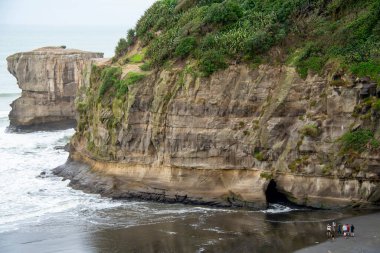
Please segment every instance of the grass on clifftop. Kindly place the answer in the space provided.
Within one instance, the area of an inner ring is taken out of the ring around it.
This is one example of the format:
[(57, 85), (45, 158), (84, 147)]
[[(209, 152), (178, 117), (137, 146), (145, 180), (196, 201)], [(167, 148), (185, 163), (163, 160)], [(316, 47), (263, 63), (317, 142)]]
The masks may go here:
[[(310, 72), (321, 74), (327, 64), (332, 62), (339, 68), (359, 76), (368, 76), (379, 82), (380, 78), (380, 0), (195, 0), (160, 0), (153, 4), (139, 20), (135, 29), (128, 32), (128, 36), (120, 41), (116, 49), (116, 57), (120, 57), (126, 54), (129, 47), (138, 40), (147, 48), (146, 57), (154, 68), (163, 66), (166, 61), (189, 60), (194, 61), (199, 71), (207, 76), (234, 63), (242, 62), (255, 63), (264, 61), (285, 63), (295, 66), (303, 78)], [(282, 49), (282, 57), (277, 58), (269, 53), (274, 46)]]

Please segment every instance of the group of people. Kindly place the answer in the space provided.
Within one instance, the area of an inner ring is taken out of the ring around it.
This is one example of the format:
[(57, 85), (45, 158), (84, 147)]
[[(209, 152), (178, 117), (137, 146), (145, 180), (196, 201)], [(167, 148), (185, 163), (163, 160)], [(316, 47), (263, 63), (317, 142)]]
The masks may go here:
[(353, 224), (340, 224), (339, 222), (338, 226), (335, 222), (332, 222), (332, 224), (327, 224), (327, 236), (333, 240), (335, 239), (336, 232), (338, 236), (339, 236), (343, 235), (346, 240), (349, 237), (353, 237), (356, 235), (354, 234), (355, 228)]

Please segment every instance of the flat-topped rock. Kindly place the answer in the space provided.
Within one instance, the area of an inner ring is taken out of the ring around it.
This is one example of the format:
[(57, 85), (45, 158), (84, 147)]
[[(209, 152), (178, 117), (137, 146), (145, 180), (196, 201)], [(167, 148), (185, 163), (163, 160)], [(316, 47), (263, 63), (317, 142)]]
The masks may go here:
[(43, 125), (53, 123), (57, 126), (56, 124), (72, 122), (73, 124), (64, 124), (71, 127), (75, 123), (75, 108), (74, 103), (77, 89), (81, 84), (85, 78), (84, 76), (94, 59), (103, 57), (103, 53), (82, 51), (75, 49), (66, 49), (63, 47), (44, 47), (27, 52), (23, 52), (12, 55), (7, 58), (9, 72), (16, 77), (18, 85), (22, 90), (22, 95), (11, 104), (12, 109), (9, 115), (11, 127), (20, 128)]

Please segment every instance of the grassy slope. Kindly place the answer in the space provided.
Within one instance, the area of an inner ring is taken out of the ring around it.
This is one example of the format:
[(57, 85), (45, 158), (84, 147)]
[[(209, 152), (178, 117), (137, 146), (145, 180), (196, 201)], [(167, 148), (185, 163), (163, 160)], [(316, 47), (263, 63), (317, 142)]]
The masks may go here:
[(286, 58), (274, 59), (278, 62), (296, 66), (299, 73), (305, 78), (309, 71), (320, 73), (328, 63), (334, 63), (335, 71), (341, 70), (360, 76), (368, 76), (380, 82), (380, 0), (195, 0), (159, 0), (151, 7), (139, 21), (135, 29), (130, 31), (126, 39), (121, 39), (116, 50), (116, 57), (121, 58), (128, 50), (128, 46), (132, 45), (138, 39), (147, 50), (145, 62), (149, 62), (154, 66), (161, 66), (166, 62), (186, 59), (194, 65), (199, 72), (206, 76), (235, 62), (251, 63), (255, 66), (259, 63), (273, 61), (268, 55), (268, 51), (275, 46), (282, 48)]

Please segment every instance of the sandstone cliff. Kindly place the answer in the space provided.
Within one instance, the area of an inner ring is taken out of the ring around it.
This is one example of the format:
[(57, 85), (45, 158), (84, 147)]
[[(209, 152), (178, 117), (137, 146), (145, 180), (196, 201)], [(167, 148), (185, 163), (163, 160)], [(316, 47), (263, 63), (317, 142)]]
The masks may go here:
[(12, 109), (9, 116), (11, 127), (25, 127), (50, 123), (56, 123), (75, 122), (75, 112), (74, 103), (76, 92), (86, 70), (86, 66), (90, 66), (89, 61), (93, 58), (99, 58), (103, 57), (103, 53), (95, 53), (69, 49), (65, 49), (58, 47), (46, 47), (27, 52), (19, 53), (12, 55), (7, 58), (9, 72), (16, 77), (19, 86), (22, 90), (21, 97), (14, 101), (11, 105)]
[(378, 206), (380, 202), (380, 88), (380, 60), (379, 56), (380, 26), (380, 2), (375, 0), (351, 1), (319, 1), (299, 0), (265, 1), (215, 0), (209, 1), (177, 0), (171, 1), (157, 1), (117, 45), (112, 65), (91, 67), (91, 76), (79, 93), (77, 107), (79, 114), (77, 132), (72, 140), (72, 150), (68, 164), (55, 172), (70, 179), (73, 186), (115, 197), (138, 198), (229, 206), (265, 207), (268, 202), (284, 197), (297, 204), (316, 207)]
[(365, 80), (342, 79), (348, 82), (346, 86), (334, 86), (330, 77), (311, 75), (305, 80), (301, 79), (293, 67), (274, 67), (263, 65), (254, 70), (244, 65), (237, 65), (206, 78), (185, 74), (181, 68), (150, 73), (144, 80), (130, 86), (127, 95), (119, 98), (111, 96), (116, 93), (112, 89), (101, 100), (97, 98), (101, 78), (99, 69), (93, 68), (92, 81), (82, 95), (79, 125), (72, 142), (71, 160), (83, 162), (88, 166), (71, 162), (55, 171), (60, 174), (72, 179), (72, 185), (116, 197), (138, 198), (229, 206), (265, 207), (267, 203), (267, 189), (270, 181), (274, 182), (278, 191), (286, 195), (289, 200), (297, 204), (316, 207), (337, 207), (378, 204), (380, 199), (380, 157), (377, 152), (364, 152), (360, 154), (347, 154), (341, 151), (341, 145), (337, 140), (345, 133), (364, 124), (371, 124), (378, 130), (377, 119), (365, 119), (353, 114), (361, 102), (360, 94), (368, 92)]

